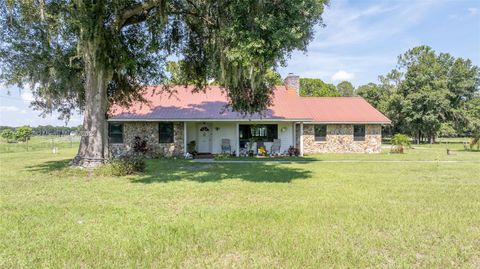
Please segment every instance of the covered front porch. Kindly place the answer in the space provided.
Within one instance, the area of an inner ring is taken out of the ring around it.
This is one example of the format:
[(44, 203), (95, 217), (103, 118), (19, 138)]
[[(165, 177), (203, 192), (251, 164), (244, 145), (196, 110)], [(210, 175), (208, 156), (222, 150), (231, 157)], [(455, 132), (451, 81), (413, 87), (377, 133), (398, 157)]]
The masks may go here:
[(162, 156), (184, 156), (188, 152), (203, 153), (208, 155), (225, 153), (238, 156), (250, 149), (256, 154), (260, 144), (270, 156), (273, 143), (277, 154), (285, 154), (291, 146), (297, 148), (302, 156), (303, 150), (303, 123), (291, 121), (237, 121), (175, 120), (153, 121), (125, 120), (109, 120), (107, 151), (110, 157), (118, 157), (134, 153), (143, 142), (145, 150), (144, 154), (151, 157)]
[[(303, 146), (302, 139), (296, 139), (298, 135), (303, 133), (302, 131), (298, 132), (295, 128), (302, 128), (304, 124), (291, 121), (184, 121), (184, 148), (188, 152), (194, 151), (200, 154), (214, 154), (229, 153), (238, 156), (243, 152), (247, 151), (251, 142), (255, 141), (250, 148), (256, 152), (257, 146), (262, 144), (269, 154), (274, 141), (280, 142), (279, 153), (286, 153), (291, 146), (299, 148), (301, 155), (303, 151)], [(297, 140), (300, 142), (298, 146)]]

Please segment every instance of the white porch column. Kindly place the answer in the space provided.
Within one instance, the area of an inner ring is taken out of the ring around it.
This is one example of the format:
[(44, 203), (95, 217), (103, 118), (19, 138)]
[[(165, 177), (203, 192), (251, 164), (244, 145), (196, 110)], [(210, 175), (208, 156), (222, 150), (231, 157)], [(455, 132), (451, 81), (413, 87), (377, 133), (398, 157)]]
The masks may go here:
[(293, 136), (293, 141), (292, 146), (295, 147), (296, 147), (296, 123), (294, 122), (292, 123), (293, 129), (292, 127), (293, 133), (292, 138)]
[(184, 128), (183, 132), (184, 138), (183, 136), (184, 140), (183, 142), (184, 144), (184, 154), (188, 153), (187, 152), (187, 122), (184, 122)]
[(303, 122), (300, 122), (300, 150), (299, 148), (300, 152), (300, 156), (303, 156), (304, 152), (304, 145), (303, 141), (304, 137)]
[(240, 156), (239, 151), (240, 151), (239, 130), (239, 123), (236, 123), (236, 133), (235, 131), (236, 137), (236, 152), (235, 150), (236, 156)]

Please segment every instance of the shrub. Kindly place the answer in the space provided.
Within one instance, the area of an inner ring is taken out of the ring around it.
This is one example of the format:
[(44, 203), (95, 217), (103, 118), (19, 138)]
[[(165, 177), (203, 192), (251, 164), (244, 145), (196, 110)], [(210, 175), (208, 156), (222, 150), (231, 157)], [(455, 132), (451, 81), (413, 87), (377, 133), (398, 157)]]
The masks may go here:
[(135, 136), (133, 142), (133, 146), (132, 146), (134, 153), (146, 154), (148, 150), (147, 143), (147, 141), (138, 136)]
[(197, 151), (195, 150), (196, 146), (196, 142), (197, 141), (193, 140), (189, 142), (187, 146), (187, 152), (194, 156), (197, 154)]
[(299, 149), (292, 146), (290, 146), (288, 150), (288, 155), (291, 156), (298, 156), (300, 155), (300, 151)]
[(411, 146), (411, 138), (408, 136), (404, 134), (396, 134), (392, 137), (391, 142), (393, 146), (391, 150), (391, 153), (404, 153), (405, 148), (407, 148)]
[(124, 176), (129, 175), (140, 172), (144, 172), (146, 168), (146, 164), (144, 159), (140, 157), (120, 157), (122, 158), (112, 160), (111, 162), (97, 169), (97, 174), (110, 176)]

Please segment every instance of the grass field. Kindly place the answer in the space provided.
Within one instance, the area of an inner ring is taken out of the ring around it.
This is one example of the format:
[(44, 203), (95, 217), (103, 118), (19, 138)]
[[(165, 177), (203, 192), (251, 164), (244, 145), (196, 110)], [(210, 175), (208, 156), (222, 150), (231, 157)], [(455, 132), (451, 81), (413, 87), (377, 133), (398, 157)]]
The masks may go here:
[[(0, 154), (0, 217), (0, 268), (122, 268), (126, 267), (145, 268), (181, 267), (192, 268), (279, 268), (363, 268), (367, 267), (410, 268), (480, 268), (480, 152), (464, 152), (462, 144), (442, 145), (421, 145), (403, 155), (382, 154), (372, 155), (354, 154), (309, 156), (311, 162), (208, 164), (177, 160), (149, 160), (146, 174), (124, 177), (103, 177), (67, 167), (68, 160), (72, 158), (77, 149), (65, 147), (55, 156), (48, 149)], [(446, 147), (457, 150), (455, 155), (446, 155)], [(359, 161), (344, 163), (345, 159)]]
[(5, 153), (22, 152), (44, 150), (48, 150), (52, 151), (55, 146), (59, 150), (77, 148), (80, 140), (80, 136), (55, 136), (33, 136), (28, 143), (17, 142), (19, 143), (8, 143), (3, 139), (1, 139), (0, 144), (0, 153)]

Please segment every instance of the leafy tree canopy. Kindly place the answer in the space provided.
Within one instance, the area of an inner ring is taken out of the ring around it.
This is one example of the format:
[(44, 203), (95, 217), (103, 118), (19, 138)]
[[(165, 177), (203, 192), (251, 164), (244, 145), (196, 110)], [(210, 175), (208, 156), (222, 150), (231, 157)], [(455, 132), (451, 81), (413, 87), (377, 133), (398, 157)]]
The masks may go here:
[(420, 141), (423, 137), (432, 142), (437, 134), (450, 135), (461, 133), (478, 133), (480, 115), (478, 111), (478, 96), (480, 88), (480, 70), (468, 60), (453, 57), (447, 53), (437, 53), (431, 48), (427, 46), (420, 46), (411, 49), (398, 57), (398, 67), (385, 76), (379, 76), (379, 84), (370, 83), (359, 87), (357, 93), (388, 116), (392, 120), (394, 132), (402, 132), (410, 134)]
[[(166, 63), (166, 70), (168, 73), (165, 84), (176, 85), (188, 85), (195, 84), (195, 81), (189, 81), (188, 75), (183, 72), (186, 68), (181, 66), (186, 64), (185, 61), (170, 61)], [(266, 71), (265, 77), (265, 81), (270, 85), (283, 85), (283, 81), (280, 74), (272, 68)], [(218, 81), (211, 79), (211, 80), (207, 82), (211, 85), (219, 85)]]
[(350, 82), (346, 81), (342, 81), (337, 85), (337, 89), (341, 95), (345, 97), (352, 96), (354, 95), (354, 88), (352, 84)]
[(268, 82), (272, 85), (283, 85), (284, 83), (284, 82), (281, 76), (277, 71), (272, 68), (272, 69), (267, 70), (265, 77), (266, 81), (270, 81)]
[(360, 96), (367, 100), (370, 104), (377, 108), (379, 108), (381, 102), (387, 97), (385, 96), (386, 92), (380, 86), (374, 83), (367, 83), (369, 84), (359, 86), (357, 89), (356, 93)]
[(293, 50), (305, 50), (313, 35), (314, 26), (322, 23), (321, 17), (326, 1), (320, 0), (264, 1), (118, 0), (50, 0), (30, 1), (9, 0), (0, 2), (0, 56), (1, 80), (7, 84), (30, 85), (35, 97), (34, 107), (46, 113), (56, 110), (68, 118), (73, 110), (78, 109), (84, 112), (84, 128), (90, 135), (82, 137), (77, 161), (86, 160), (94, 164), (103, 161), (105, 155), (106, 135), (106, 114), (111, 103), (127, 105), (136, 100), (143, 100), (140, 90), (143, 85), (164, 83), (166, 78), (165, 65), (167, 57), (175, 54), (184, 64), (178, 65), (188, 82), (193, 82), (200, 89), (213, 79), (226, 90), (230, 105), (234, 110), (246, 113), (262, 111), (271, 103), (272, 85), (266, 77), (269, 70), (285, 62)]
[(27, 126), (24, 126), (16, 128), (15, 132), (15, 136), (17, 140), (23, 142), (27, 142), (31, 137), (33, 133), (33, 131), (31, 127)]
[(313, 25), (320, 23), (325, 1), (312, 0), (306, 1), (170, 1), (162, 0), (140, 1), (131, 0), (21, 1), (9, 0), (0, 5), (0, 38), (3, 44), (0, 50), (3, 80), (10, 84), (27, 84), (33, 87), (37, 99), (33, 104), (44, 111), (58, 110), (66, 115), (74, 108), (84, 109), (87, 72), (90, 62), (94, 62), (95, 68), (103, 70), (108, 88), (109, 101), (128, 102), (140, 98), (137, 94), (140, 85), (163, 83), (165, 78), (165, 58), (170, 55), (179, 55), (183, 64), (179, 65), (189, 82), (193, 82), (198, 86), (204, 86), (209, 79), (214, 79), (228, 90), (231, 106), (238, 111), (253, 112), (265, 109), (271, 98), (271, 88), (265, 76), (272, 67), (284, 63), (290, 52), (296, 49), (305, 50), (313, 34)]
[(13, 130), (9, 129), (5, 129), (0, 133), (2, 134), (0, 134), (2, 138), (6, 140), (8, 143), (11, 140), (15, 139), (15, 132)]
[(329, 97), (340, 96), (340, 94), (337, 89), (333, 84), (328, 84), (324, 82), (320, 79), (306, 78), (300, 78), (300, 95), (303, 96), (307, 96), (322, 97), (320, 96)]

